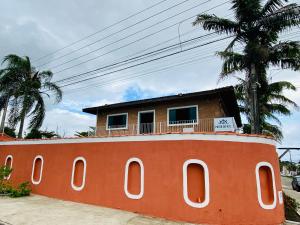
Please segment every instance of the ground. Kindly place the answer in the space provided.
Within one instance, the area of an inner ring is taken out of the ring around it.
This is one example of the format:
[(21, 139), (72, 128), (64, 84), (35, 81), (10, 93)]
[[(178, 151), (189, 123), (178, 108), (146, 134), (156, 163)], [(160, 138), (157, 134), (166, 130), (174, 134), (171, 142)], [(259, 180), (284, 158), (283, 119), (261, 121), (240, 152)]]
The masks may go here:
[(186, 223), (178, 223), (155, 218), (147, 217), (135, 213), (95, 206), (59, 200), (58, 200), (36, 195), (31, 195), (33, 196), (15, 199), (4, 197), (0, 197), (0, 225), (4, 224), (7, 225), (34, 225), (32, 224), (41, 225), (84, 225), (82, 224), (91, 225), (163, 225), (193, 225)]
[[(41, 225), (80, 225), (84, 224), (89, 225), (103, 225), (101, 224), (110, 225), (192, 225), (187, 223), (178, 223), (155, 218), (147, 217), (137, 214), (108, 208), (89, 205), (65, 201), (53, 199), (37, 195), (33, 195), (29, 197), (15, 199), (4, 197), (0, 197), (0, 225), (30, 225), (34, 224)], [(300, 202), (300, 192), (293, 191), (291, 185), (291, 179), (283, 176), (282, 183), (285, 193)], [(288, 222), (286, 225), (290, 225)]]
[[(291, 197), (295, 199), (300, 203), (300, 192), (297, 192), (293, 190), (291, 185), (292, 179), (289, 177), (282, 177), (282, 185), (285, 193)], [(300, 210), (298, 212), (300, 215)]]

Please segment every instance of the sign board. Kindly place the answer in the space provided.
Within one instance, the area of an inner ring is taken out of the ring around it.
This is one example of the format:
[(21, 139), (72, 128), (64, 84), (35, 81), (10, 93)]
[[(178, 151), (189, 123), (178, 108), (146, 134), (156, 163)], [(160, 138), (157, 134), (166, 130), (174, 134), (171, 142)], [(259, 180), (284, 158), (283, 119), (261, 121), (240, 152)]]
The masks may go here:
[(233, 117), (225, 117), (223, 118), (214, 118), (214, 131), (217, 132), (234, 132), (238, 129), (237, 128), (235, 121)]
[(183, 133), (190, 133), (194, 132), (194, 128), (192, 127), (188, 128), (183, 128)]

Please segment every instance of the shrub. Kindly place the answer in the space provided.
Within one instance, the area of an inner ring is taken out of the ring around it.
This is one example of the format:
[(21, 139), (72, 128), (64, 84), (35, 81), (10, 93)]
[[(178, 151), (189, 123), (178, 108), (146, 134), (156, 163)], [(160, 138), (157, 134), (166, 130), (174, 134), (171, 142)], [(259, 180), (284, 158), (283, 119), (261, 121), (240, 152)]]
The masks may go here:
[(300, 217), (297, 212), (297, 211), (300, 206), (298, 202), (293, 198), (289, 196), (284, 193), (283, 194), (284, 200), (285, 212), (285, 216), (287, 220), (296, 221), (296, 222), (300, 222)]
[(7, 178), (11, 173), (12, 171), (13, 170), (6, 166), (1, 166), (0, 169), (0, 195), (8, 195), (11, 197), (16, 197), (29, 196), (31, 191), (29, 182), (24, 182), (18, 185), (17, 188), (14, 188), (7, 179)]
[(17, 197), (29, 196), (31, 191), (30, 185), (29, 182), (25, 182), (21, 183), (16, 189), (11, 189), (10, 193), (10, 197), (16, 198)]

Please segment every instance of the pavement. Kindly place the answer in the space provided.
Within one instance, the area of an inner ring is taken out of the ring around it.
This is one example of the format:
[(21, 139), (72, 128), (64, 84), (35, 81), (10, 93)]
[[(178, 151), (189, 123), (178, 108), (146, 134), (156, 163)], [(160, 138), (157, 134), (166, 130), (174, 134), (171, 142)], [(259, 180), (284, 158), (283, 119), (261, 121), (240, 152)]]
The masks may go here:
[(16, 198), (0, 197), (0, 225), (193, 225), (188, 223), (181, 223), (169, 221), (161, 219), (143, 216), (138, 214), (119, 210), (96, 206), (59, 200), (37, 195), (30, 195), (32, 196), (21, 198)]

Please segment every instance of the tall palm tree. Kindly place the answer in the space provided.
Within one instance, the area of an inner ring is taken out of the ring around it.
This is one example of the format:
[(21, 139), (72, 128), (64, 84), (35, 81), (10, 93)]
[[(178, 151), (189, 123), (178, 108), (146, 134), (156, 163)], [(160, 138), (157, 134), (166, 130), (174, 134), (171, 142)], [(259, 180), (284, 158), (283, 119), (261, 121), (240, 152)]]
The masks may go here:
[(12, 97), (11, 104), (11, 109), (9, 119), (10, 123), (14, 126), (18, 123), (20, 123), (19, 131), (18, 132), (18, 137), (22, 138), (24, 127), (25, 118), (30, 116), (29, 129), (37, 129), (41, 127), (45, 116), (45, 105), (43, 97), (44, 96), (50, 97), (51, 92), (54, 96), (57, 103), (61, 101), (62, 97), (62, 91), (56, 84), (51, 81), (53, 74), (51, 71), (37, 71), (31, 64), (29, 57), (25, 57), (23, 58), (16, 55), (9, 55), (4, 58), (4, 60), (7, 64), (6, 71), (5, 75), (1, 79), (3, 80), (12, 74), (16, 74), (13, 79), (14, 85), (14, 91), (10, 93), (10, 97)]
[[(20, 76), (19, 75), (17, 67), (16, 68), (17, 63), (11, 61), (7, 64), (6, 68), (0, 70), (0, 111), (3, 110), (3, 112), (0, 127), (0, 132), (3, 132), (4, 129), (7, 112), (9, 105), (9, 103), (15, 92), (18, 88), (21, 81), (22, 81), (22, 77)], [(2, 65), (8, 61), (10, 59), (5, 57), (3, 61), (2, 60)]]
[[(281, 115), (287, 116), (291, 115), (291, 108), (298, 108), (298, 106), (295, 102), (284, 96), (283, 92), (287, 90), (296, 91), (296, 87), (289, 82), (285, 81), (280, 81), (266, 84), (264, 80), (259, 82), (265, 85), (261, 85), (258, 89), (259, 95), (260, 116), (261, 115), (260, 129), (262, 134), (274, 137), (276, 140), (280, 141), (283, 137), (283, 135), (280, 127), (281, 123), (277, 115), (283, 116)], [(249, 108), (245, 106), (247, 106), (245, 83), (246, 81), (239, 78), (239, 84), (235, 86), (235, 90), (240, 110), (246, 117), (250, 124)], [(251, 128), (249, 124), (245, 124), (243, 128), (244, 128), (244, 133), (251, 133)], [(270, 124), (273, 120), (276, 124)]]
[[(198, 15), (193, 24), (202, 26), (204, 30), (210, 31), (213, 30), (219, 34), (232, 35), (233, 39), (229, 44), (225, 50), (217, 53), (224, 60), (221, 73), (219, 78), (224, 78), (237, 72), (244, 72), (246, 76), (246, 93), (247, 107), (249, 111), (251, 128), (251, 133), (262, 133), (261, 127), (260, 108), (258, 98), (258, 90), (260, 77), (266, 76), (267, 69), (271, 66), (275, 66), (284, 69), (300, 70), (300, 43), (297, 41), (288, 41), (278, 42), (279, 34), (284, 31), (300, 24), (300, 6), (296, 4), (283, 4), (289, 0), (267, 0), (263, 6), (263, 0), (232, 0), (232, 9), (235, 15), (235, 20), (230, 20), (212, 15), (204, 14)], [(242, 52), (234, 52), (234, 48), (237, 44), (241, 44), (243, 48)]]

